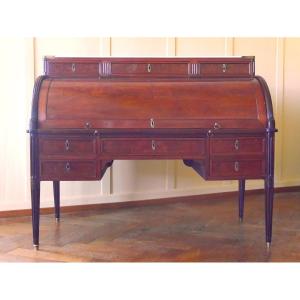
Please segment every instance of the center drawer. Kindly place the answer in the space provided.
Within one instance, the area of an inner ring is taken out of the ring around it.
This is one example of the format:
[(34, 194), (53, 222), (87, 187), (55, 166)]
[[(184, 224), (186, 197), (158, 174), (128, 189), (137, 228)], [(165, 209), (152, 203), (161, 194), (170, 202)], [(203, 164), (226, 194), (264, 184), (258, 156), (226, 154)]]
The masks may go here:
[(140, 139), (134, 138), (130, 139), (122, 138), (116, 138), (114, 139), (102, 139), (101, 146), (101, 153), (105, 156), (110, 155), (114, 155), (114, 157), (147, 156), (164, 156), (172, 158), (174, 157), (183, 158), (192, 158), (203, 157), (205, 153), (205, 139), (190, 139), (186, 138), (180, 139), (163, 139), (159, 138), (147, 139)]
[(176, 63), (134, 63), (126, 62), (128, 63), (116, 62), (111, 62), (111, 75), (116, 76), (133, 76), (137, 75), (148, 76), (188, 76), (188, 63), (174, 62)]

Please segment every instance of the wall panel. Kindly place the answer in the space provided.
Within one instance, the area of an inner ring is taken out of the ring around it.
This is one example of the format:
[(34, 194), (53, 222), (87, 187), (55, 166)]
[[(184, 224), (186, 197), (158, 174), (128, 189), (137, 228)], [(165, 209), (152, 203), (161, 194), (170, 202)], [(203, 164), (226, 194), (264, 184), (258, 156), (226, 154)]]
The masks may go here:
[(284, 114), (282, 131), (283, 139), (282, 141), (284, 146), (283, 149), (282, 162), (283, 170), (282, 174), (285, 181), (300, 185), (300, 124), (299, 120), (300, 116), (300, 58), (299, 54), (300, 52), (300, 38), (287, 38), (285, 42), (284, 78), (284, 93), (283, 114)]
[[(42, 73), (42, 59), (45, 55), (68, 56), (211, 56), (238, 55), (256, 55), (256, 73), (265, 77), (271, 90), (275, 112), (276, 122), (279, 132), (276, 136), (276, 186), (286, 186), (299, 185), (300, 179), (300, 126), (298, 121), (300, 114), (300, 88), (299, 84), (300, 72), (300, 38), (190, 38), (186, 37), (152, 38), (103, 38), (96, 37), (92, 38), (30, 38), (0, 39), (0, 79), (2, 83), (0, 94), (0, 107), (2, 114), (0, 120), (0, 130), (2, 145), (0, 149), (0, 161), (2, 168), (0, 175), (0, 210), (30, 208), (29, 177), (29, 138), (25, 132), (28, 127), (32, 90), (34, 77)], [(62, 205), (68, 205), (145, 199), (172, 196), (177, 196), (234, 190), (238, 189), (236, 181), (206, 182), (192, 170), (179, 161), (115, 161), (112, 170), (107, 172), (102, 182), (78, 182), (62, 183)], [(42, 206), (49, 206), (53, 204), (51, 183), (42, 183)], [(247, 188), (262, 187), (262, 181), (249, 181)], [(18, 119), (17, 123), (12, 128), (11, 119)]]

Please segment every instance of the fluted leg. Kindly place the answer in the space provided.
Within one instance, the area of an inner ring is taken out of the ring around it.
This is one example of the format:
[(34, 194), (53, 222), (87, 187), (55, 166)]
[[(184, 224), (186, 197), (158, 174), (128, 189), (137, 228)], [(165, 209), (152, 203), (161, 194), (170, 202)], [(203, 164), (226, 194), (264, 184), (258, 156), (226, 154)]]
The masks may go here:
[(53, 189), (54, 197), (55, 213), (55, 218), (57, 222), (59, 221), (60, 217), (60, 182), (58, 181), (53, 181)]
[(243, 221), (244, 209), (244, 205), (245, 189), (245, 179), (240, 179), (239, 182), (239, 221), (241, 222)]

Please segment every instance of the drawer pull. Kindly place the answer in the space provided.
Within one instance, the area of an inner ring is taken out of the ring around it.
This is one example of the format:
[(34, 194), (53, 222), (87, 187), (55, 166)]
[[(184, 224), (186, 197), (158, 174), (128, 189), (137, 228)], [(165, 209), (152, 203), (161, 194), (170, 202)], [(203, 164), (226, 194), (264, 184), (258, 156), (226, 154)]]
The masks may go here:
[(152, 150), (155, 151), (156, 149), (155, 141), (153, 139), (152, 141)]
[(227, 70), (227, 64), (222, 64), (222, 71), (224, 74)]
[(66, 172), (70, 172), (71, 168), (70, 163), (66, 163), (66, 164), (65, 168)]
[(148, 63), (147, 69), (148, 73), (150, 73), (152, 68), (150, 63), (149, 65)]
[(221, 128), (221, 125), (219, 123), (215, 122), (213, 126), (215, 130), (217, 130)]
[(86, 121), (85, 126), (87, 129), (91, 128), (91, 125), (88, 121), (87, 123)]
[(153, 118), (151, 118), (150, 121), (150, 126), (151, 128), (155, 128), (155, 123)]
[(70, 147), (70, 145), (69, 140), (66, 140), (65, 143), (65, 150), (68, 151), (69, 151)]
[(235, 162), (234, 165), (234, 169), (237, 173), (239, 170), (239, 162)]
[(74, 63), (73, 63), (71, 67), (73, 73), (74, 72), (76, 71), (76, 67)]
[(239, 140), (235, 140), (234, 146), (235, 150), (239, 150)]

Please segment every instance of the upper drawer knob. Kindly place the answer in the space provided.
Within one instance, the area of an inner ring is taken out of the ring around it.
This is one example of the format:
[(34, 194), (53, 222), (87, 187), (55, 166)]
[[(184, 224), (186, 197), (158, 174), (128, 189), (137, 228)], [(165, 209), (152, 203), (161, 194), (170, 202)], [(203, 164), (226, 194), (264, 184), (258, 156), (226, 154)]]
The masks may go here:
[(147, 69), (148, 73), (150, 73), (152, 69), (152, 68), (151, 64), (148, 64)]
[(225, 73), (226, 72), (228, 67), (227, 68), (227, 64), (222, 64), (222, 72)]
[(76, 71), (76, 67), (74, 62), (71, 67), (73, 73), (74, 72)]

